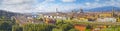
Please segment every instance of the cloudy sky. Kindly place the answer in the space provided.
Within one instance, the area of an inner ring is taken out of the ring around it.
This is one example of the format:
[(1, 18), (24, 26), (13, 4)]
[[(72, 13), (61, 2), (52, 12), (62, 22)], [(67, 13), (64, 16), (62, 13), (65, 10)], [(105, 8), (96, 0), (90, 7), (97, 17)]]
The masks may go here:
[(120, 7), (120, 0), (0, 0), (0, 9), (3, 10), (14, 12), (25, 13), (38, 12), (55, 12), (55, 9), (58, 8), (58, 11), (68, 11), (74, 9), (80, 9), (78, 8), (89, 9), (94, 8), (107, 6), (111, 6)]

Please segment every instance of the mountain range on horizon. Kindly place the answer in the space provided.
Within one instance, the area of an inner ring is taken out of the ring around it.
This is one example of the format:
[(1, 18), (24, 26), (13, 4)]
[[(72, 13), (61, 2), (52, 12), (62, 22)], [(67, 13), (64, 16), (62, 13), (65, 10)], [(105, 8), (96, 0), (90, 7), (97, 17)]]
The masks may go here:
[[(97, 8), (92, 8), (92, 9), (83, 9), (84, 12), (109, 12), (112, 11), (113, 8), (115, 11), (120, 12), (120, 7), (114, 7), (114, 6), (104, 6), (104, 7), (97, 7)], [(10, 12), (11, 14), (12, 12), (9, 11), (1, 10), (0, 11), (2, 11), (2, 12)], [(80, 9), (74, 10), (75, 12), (79, 12), (80, 11)], [(36, 13), (41, 13), (41, 12), (36, 12)], [(68, 12), (71, 11), (70, 9)], [(15, 13), (14, 11), (13, 13)], [(0, 12), (1, 13), (1, 12)], [(18, 13), (18, 12), (17, 12)], [(43, 13), (43, 12), (42, 12)], [(44, 12), (45, 13), (45, 12)]]
[[(111, 12), (114, 7), (114, 11), (120, 12), (120, 8), (118, 7), (110, 6), (106, 6), (104, 7), (99, 7), (91, 9), (83, 9), (84, 12)], [(42, 12), (31, 13), (17, 13), (4, 10), (0, 10), (0, 17), (3, 16), (5, 16), (9, 18), (12, 16), (18, 15), (29, 14), (29, 15), (34, 14), (32, 15), (38, 14)], [(74, 10), (75, 12), (79, 12), (81, 10)], [(46, 13), (47, 12), (43, 12), (42, 13)], [(70, 10), (69, 9), (69, 11), (70, 11)]]
[(3, 16), (7, 18), (11, 18), (12, 16), (19, 15), (23, 15), (19, 13), (9, 12), (11, 11), (0, 10), (0, 17), (4, 17)]
[(82, 11), (87, 12), (111, 12), (113, 10), (119, 12), (120, 12), (120, 7), (108, 6), (103, 6), (105, 7), (100, 7), (89, 9), (85, 9)]

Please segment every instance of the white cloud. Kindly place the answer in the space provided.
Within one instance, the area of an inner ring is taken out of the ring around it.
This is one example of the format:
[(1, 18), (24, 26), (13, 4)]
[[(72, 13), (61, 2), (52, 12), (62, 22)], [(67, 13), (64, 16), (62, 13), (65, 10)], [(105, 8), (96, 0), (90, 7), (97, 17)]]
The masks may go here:
[[(46, 0), (40, 3), (37, 2), (37, 0), (3, 0), (0, 6), (0, 9), (6, 10), (14, 12), (26, 13), (33, 12), (57, 12), (55, 10), (57, 7), (59, 11), (62, 11), (67, 10), (65, 11), (74, 9), (78, 8), (76, 9), (83, 8), (93, 8), (105, 6), (119, 6), (120, 8), (120, 0), (116, 1), (110, 0), (112, 1), (105, 1), (105, 3), (94, 2), (90, 3), (92, 2), (88, 2), (81, 4), (75, 4), (77, 3), (73, 4), (75, 3), (67, 4), (63, 4), (59, 3), (55, 4), (56, 3), (50, 3), (57, 0)], [(75, 0), (60, 0), (63, 2), (73, 2), (77, 0)], [(97, 1), (101, 1), (99, 0), (94, 0)], [(35, 4), (37, 5), (34, 5)], [(85, 4), (85, 5), (84, 6), (84, 4)]]
[(34, 0), (3, 0), (2, 3), (3, 4), (18, 4), (29, 3), (33, 3)]
[(60, 1), (67, 2), (73, 2), (77, 0), (62, 0)]
[(56, 7), (58, 10), (59, 11), (64, 12), (70, 10), (82, 7), (81, 5), (74, 4), (70, 4), (66, 5), (68, 4), (64, 5), (56, 4), (52, 4), (48, 6), (42, 5), (40, 5), (35, 9), (40, 10), (41, 10), (45, 12), (56, 12)]
[[(24, 13), (37, 12), (41, 12), (41, 10), (37, 9), (35, 9), (36, 7), (37, 6), (33, 4), (35, 4), (39, 5), (37, 1), (38, 0), (4, 0), (1, 2), (0, 9), (10, 11), (15, 12)], [(41, 3), (40, 4), (45, 6), (45, 4), (49, 4), (49, 2), (52, 2), (56, 0), (45, 0)]]
[(88, 7), (91, 3), (88, 2), (85, 3)]
[(108, 5), (120, 7), (120, 1), (118, 0), (114, 1), (116, 0), (110, 0), (112, 1), (108, 1), (104, 3)]
[(56, 0), (44, 0), (46, 1), (50, 1), (51, 2)]
[(37, 2), (34, 0), (3, 0), (0, 6), (0, 10), (1, 9), (14, 12), (21, 12), (19, 13), (31, 12), (31, 10), (32, 10), (34, 5), (33, 4)]
[(99, 2), (101, 0), (96, 0), (94, 1)]
[[(105, 1), (104, 3), (96, 2), (91, 2), (93, 3), (89, 2), (84, 3), (87, 9), (88, 8), (94, 8), (106, 6), (113, 6), (120, 7), (120, 1), (111, 0), (109, 1)], [(95, 1), (99, 1), (101, 0), (97, 0)]]

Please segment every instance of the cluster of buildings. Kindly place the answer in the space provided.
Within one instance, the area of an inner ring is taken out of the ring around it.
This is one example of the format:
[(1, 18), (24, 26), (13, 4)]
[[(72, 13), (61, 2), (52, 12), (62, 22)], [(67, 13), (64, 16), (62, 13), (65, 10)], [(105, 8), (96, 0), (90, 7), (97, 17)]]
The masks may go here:
[[(20, 16), (19, 14), (19, 16), (15, 16), (16, 21), (20, 21), (18, 23), (22, 24), (27, 23), (55, 23), (56, 21), (56, 19), (67, 20), (67, 19), (74, 20), (77, 22), (82, 21), (90, 22), (88, 21), (97, 22), (120, 22), (120, 13), (119, 12), (115, 12), (114, 9), (110, 12), (83, 12), (83, 11), (81, 8), (80, 11), (76, 12), (73, 11), (68, 13), (57, 12), (49, 13), (40, 14), (34, 15), (24, 15)], [(57, 11), (57, 10), (56, 9), (56, 11)]]
[[(58, 18), (59, 19), (63, 21), (63, 22), (67, 20), (71, 20), (75, 22), (82, 22), (80, 21), (85, 22), (108, 22), (112, 23), (116, 22), (120, 22), (120, 13), (119, 12), (115, 12), (114, 8), (111, 12), (83, 12), (83, 11), (81, 8), (80, 11), (76, 12), (73, 11), (68, 13), (56, 12), (50, 13), (46, 13), (34, 15), (21, 15), (13, 16), (14, 19), (15, 17), (16, 23), (20, 24), (18, 25), (23, 25), (29, 23), (39, 24), (43, 23), (50, 24), (55, 24)], [(75, 28), (82, 31), (85, 31), (87, 25), (84, 25), (78, 24), (73, 26), (75, 27)], [(101, 26), (103, 25), (99, 26), (96, 26), (96, 28), (92, 28), (91, 30), (100, 30), (101, 27), (104, 28), (107, 26)], [(56, 9), (56, 11), (57, 11), (57, 10)]]
[(85, 21), (90, 22), (88, 21), (97, 22), (120, 22), (120, 13), (119, 12), (115, 12), (114, 9), (110, 12), (85, 12), (87, 13), (83, 12), (83, 10), (81, 8), (79, 12), (75, 12), (63, 13), (59, 12), (53, 13), (44, 14), (40, 15), (43, 16), (45, 18), (49, 18), (56, 19), (56, 18), (65, 20), (66, 19), (70, 18), (72, 20), (76, 20), (77, 22), (80, 21)]

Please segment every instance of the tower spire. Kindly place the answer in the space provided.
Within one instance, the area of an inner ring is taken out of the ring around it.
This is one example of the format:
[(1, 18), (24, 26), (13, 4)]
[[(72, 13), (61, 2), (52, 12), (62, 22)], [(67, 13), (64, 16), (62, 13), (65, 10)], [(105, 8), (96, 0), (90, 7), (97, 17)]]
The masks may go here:
[(80, 8), (80, 13), (84, 13), (82, 8)]
[(116, 15), (115, 16), (115, 11), (113, 7), (112, 8), (112, 16), (115, 17)]
[(57, 16), (59, 14), (58, 9), (57, 7), (56, 10)]
[(114, 13), (114, 8), (112, 8), (112, 13)]
[(58, 12), (58, 9), (56, 7), (56, 12)]

